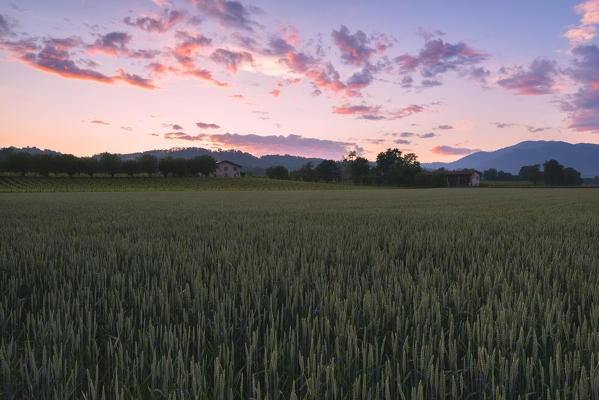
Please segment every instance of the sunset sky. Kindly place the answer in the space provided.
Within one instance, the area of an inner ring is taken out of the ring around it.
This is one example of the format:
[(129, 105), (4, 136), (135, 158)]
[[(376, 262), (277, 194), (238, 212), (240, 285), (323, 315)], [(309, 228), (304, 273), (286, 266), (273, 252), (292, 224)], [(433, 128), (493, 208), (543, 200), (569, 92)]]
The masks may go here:
[(124, 0), (59, 0), (55, 1), (9, 0), (0, 3), (0, 146), (35, 146), (83, 156), (107, 151), (120, 153), (177, 147), (236, 149), (256, 154), (288, 154), (339, 159), (352, 150), (373, 159), (378, 152), (392, 146), (418, 155), (420, 161), (451, 161), (478, 150), (493, 150), (527, 140), (556, 140), (599, 143), (599, 1), (448, 1), (438, 0), (322, 1)]

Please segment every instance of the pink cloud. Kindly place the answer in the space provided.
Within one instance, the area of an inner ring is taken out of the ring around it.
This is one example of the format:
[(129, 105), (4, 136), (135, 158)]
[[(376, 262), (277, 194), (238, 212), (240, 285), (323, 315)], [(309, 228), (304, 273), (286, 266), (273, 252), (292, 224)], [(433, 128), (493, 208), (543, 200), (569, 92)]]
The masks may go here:
[(290, 134), (286, 136), (278, 135), (263, 136), (252, 134), (247, 135), (226, 133), (227, 134), (209, 135), (208, 141), (216, 145), (249, 152), (256, 155), (275, 154), (285, 154), (340, 159), (351, 150), (364, 151), (356, 143), (303, 137), (298, 135)]
[(187, 134), (183, 132), (171, 132), (163, 134), (165, 139), (174, 140), (196, 141), (203, 141), (207, 136), (206, 134), (190, 135)]
[(436, 146), (430, 150), (432, 151), (430, 152), (441, 155), (465, 155), (473, 153), (481, 150), (476, 149), (473, 149), (454, 147), (443, 145), (439, 146)]
[(244, 64), (253, 64), (253, 57), (251, 53), (244, 51), (232, 51), (220, 48), (214, 51), (210, 57), (212, 61), (221, 64), (225, 65), (226, 69), (232, 73), (236, 73), (239, 67)]
[(153, 83), (151, 79), (147, 78), (144, 78), (140, 76), (135, 74), (127, 73), (121, 68), (119, 68), (118, 71), (120, 75), (115, 77), (114, 79), (122, 80), (133, 86), (141, 87), (142, 88), (151, 90), (158, 88)]
[(220, 127), (220, 126), (216, 124), (210, 123), (197, 122), (196, 125), (198, 128), (205, 129), (219, 129)]
[(496, 82), (505, 89), (511, 90), (520, 95), (542, 95), (555, 93), (554, 85), (558, 70), (555, 61), (551, 61), (544, 59), (535, 59), (528, 68), (520, 66), (511, 69), (503, 68), (502, 70), (509, 74)]
[(121, 126), (120, 129), (125, 131), (129, 131), (129, 132), (133, 131), (133, 128), (128, 126)]
[(352, 35), (346, 26), (341, 25), (340, 29), (331, 31), (333, 40), (341, 52), (341, 57), (344, 62), (348, 64), (352, 64), (357, 66), (368, 64), (373, 55), (378, 51), (370, 45), (370, 40), (365, 33), (359, 30)]
[(280, 94), (280, 90), (276, 89), (274, 89), (267, 94), (269, 94), (275, 97), (278, 97)]
[(130, 26), (136, 27), (144, 31), (158, 33), (163, 33), (167, 31), (177, 24), (183, 21), (187, 15), (187, 11), (177, 9), (171, 10), (165, 9), (161, 15), (149, 16), (142, 16), (135, 18), (128, 17), (124, 18), (123, 22)]
[(106, 125), (110, 125), (110, 123), (100, 120), (93, 120), (89, 122), (93, 124)]
[(574, 6), (575, 13), (582, 14), (580, 24), (569, 29), (564, 35), (569, 40), (572, 45), (581, 45), (593, 39), (597, 34), (595, 25), (599, 24), (599, 0), (589, 0)]

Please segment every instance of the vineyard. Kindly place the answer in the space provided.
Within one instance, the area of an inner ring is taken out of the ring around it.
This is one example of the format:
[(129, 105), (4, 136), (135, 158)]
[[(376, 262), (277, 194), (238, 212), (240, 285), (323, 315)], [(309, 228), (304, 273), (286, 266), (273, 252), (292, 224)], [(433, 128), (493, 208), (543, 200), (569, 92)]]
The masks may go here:
[[(599, 191), (591, 189), (482, 189), (227, 192), (209, 191), (131, 193), (5, 193), (0, 196), (0, 396), (4, 399), (414, 399), (599, 399)], [(275, 182), (287, 186), (298, 182)]]
[(245, 178), (239, 179), (223, 178), (173, 177), (169, 178), (155, 177), (151, 178), (145, 177), (96, 177), (92, 178), (80, 177), (73, 178), (63, 177), (44, 178), (40, 177), (0, 176), (0, 193), (5, 192), (95, 192), (118, 191), (150, 191), (227, 190), (312, 190), (325, 189), (329, 190), (342, 189), (352, 189), (351, 185), (346, 185), (310, 182), (276, 180), (261, 178)]

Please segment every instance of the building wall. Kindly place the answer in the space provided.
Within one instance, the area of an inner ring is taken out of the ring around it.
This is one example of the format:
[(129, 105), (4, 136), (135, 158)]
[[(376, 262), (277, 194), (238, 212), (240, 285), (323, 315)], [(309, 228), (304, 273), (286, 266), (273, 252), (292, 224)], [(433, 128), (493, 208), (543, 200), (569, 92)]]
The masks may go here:
[(480, 175), (477, 173), (473, 173), (471, 176), (470, 182), (470, 186), (480, 186)]
[(224, 162), (217, 164), (217, 168), (213, 175), (213, 176), (218, 177), (240, 177), (241, 175), (241, 168), (235, 165), (228, 163)]

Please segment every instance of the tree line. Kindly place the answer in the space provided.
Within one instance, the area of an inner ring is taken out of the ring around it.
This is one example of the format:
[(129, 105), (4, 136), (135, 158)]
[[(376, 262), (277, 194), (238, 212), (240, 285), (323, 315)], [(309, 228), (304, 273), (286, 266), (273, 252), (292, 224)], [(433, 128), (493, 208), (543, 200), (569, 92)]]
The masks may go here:
[(314, 182), (350, 182), (354, 184), (367, 185), (380, 184), (378, 185), (437, 187), (446, 186), (446, 179), (442, 172), (431, 174), (423, 173), (420, 163), (414, 153), (408, 153), (404, 154), (396, 148), (388, 148), (387, 150), (378, 154), (374, 165), (367, 159), (352, 152), (341, 161), (325, 160), (315, 166), (309, 161), (300, 168), (291, 172), (285, 167), (281, 165), (271, 167), (265, 170), (267, 177), (273, 179), (287, 179)]
[(531, 181), (535, 185), (542, 182), (546, 185), (555, 186), (577, 186), (583, 183), (580, 172), (570, 167), (566, 168), (554, 159), (544, 162), (542, 170), (540, 164), (530, 165), (521, 167), (517, 175), (491, 168), (483, 172), (482, 176), (484, 180), (497, 181)]
[(145, 154), (135, 159), (129, 160), (123, 160), (116, 154), (104, 153), (97, 157), (79, 157), (69, 154), (54, 155), (50, 154), (31, 154), (24, 152), (11, 152), (4, 158), (0, 160), (0, 172), (18, 173), (24, 176), (29, 173), (36, 173), (47, 178), (51, 174), (65, 174), (72, 177), (78, 174), (83, 174), (92, 177), (97, 174), (106, 174), (113, 177), (117, 174), (125, 173), (129, 176), (140, 174), (146, 174), (150, 177), (154, 174), (159, 173), (164, 176), (194, 176), (201, 175), (206, 176), (214, 172), (217, 167), (216, 159), (209, 155), (198, 156), (190, 159), (167, 157), (159, 160), (156, 156)]

